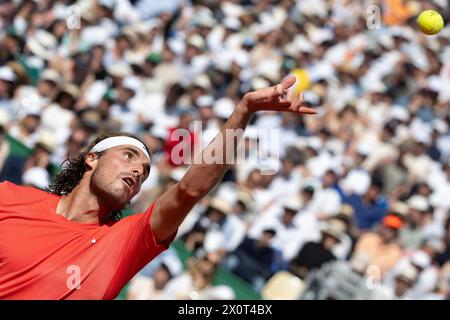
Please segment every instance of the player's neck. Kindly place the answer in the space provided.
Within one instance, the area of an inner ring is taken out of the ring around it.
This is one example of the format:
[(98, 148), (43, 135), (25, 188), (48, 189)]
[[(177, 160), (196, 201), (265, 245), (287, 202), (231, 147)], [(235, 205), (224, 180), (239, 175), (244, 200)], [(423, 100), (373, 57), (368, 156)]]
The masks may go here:
[(72, 190), (69, 194), (61, 199), (57, 207), (57, 213), (69, 220), (84, 223), (94, 223), (103, 224), (104, 220), (104, 217), (108, 216), (110, 210), (101, 208), (98, 199), (89, 189), (89, 187), (84, 185), (87, 182), (82, 180), (79, 185)]

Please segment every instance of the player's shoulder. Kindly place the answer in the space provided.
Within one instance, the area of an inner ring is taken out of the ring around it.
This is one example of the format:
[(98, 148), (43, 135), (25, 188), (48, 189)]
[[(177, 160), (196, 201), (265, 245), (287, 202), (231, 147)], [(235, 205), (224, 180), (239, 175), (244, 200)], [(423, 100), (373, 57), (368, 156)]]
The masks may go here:
[(9, 181), (2, 181), (4, 182), (0, 182), (0, 190), (27, 190), (31, 188), (23, 186), (22, 185), (18, 185)]
[(17, 187), (21, 187), (11, 182), (7, 181), (3, 181), (1, 182), (0, 183), (0, 192), (4, 191), (11, 190), (15, 189)]
[(26, 200), (31, 198), (29, 197), (45, 197), (49, 195), (46, 191), (31, 187), (18, 185), (8, 181), (3, 181), (5, 182), (0, 182), (0, 199), (5, 201), (7, 199), (13, 199), (17, 200), (21, 199)]

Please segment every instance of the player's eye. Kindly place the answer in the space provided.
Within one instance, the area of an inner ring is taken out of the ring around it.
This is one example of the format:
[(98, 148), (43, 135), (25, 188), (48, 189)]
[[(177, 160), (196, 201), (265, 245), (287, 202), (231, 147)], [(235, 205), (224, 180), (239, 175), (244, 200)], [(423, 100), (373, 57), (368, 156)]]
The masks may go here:
[(123, 154), (124, 158), (129, 159), (133, 158), (132, 157), (132, 154), (129, 152), (124, 152)]

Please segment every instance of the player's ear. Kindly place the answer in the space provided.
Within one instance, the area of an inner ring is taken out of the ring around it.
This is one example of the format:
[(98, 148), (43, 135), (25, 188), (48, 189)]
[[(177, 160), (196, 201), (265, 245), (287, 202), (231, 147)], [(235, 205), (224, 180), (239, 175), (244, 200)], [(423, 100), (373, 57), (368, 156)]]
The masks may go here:
[(90, 170), (95, 168), (97, 164), (98, 156), (93, 152), (88, 152), (85, 159), (85, 163), (86, 169)]

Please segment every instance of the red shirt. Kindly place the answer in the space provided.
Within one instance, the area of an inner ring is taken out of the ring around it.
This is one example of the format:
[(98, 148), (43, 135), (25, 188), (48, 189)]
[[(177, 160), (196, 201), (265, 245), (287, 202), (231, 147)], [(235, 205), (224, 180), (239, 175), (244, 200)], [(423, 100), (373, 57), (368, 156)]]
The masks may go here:
[(37, 189), (19, 186), (6, 182), (0, 184), (0, 299), (114, 299), (126, 283), (151, 260), (168, 247), (174, 236), (164, 243), (157, 243), (151, 228), (150, 220), (155, 201), (146, 212), (127, 217), (115, 223), (104, 225), (80, 223), (71, 221), (55, 213), (60, 197)]

